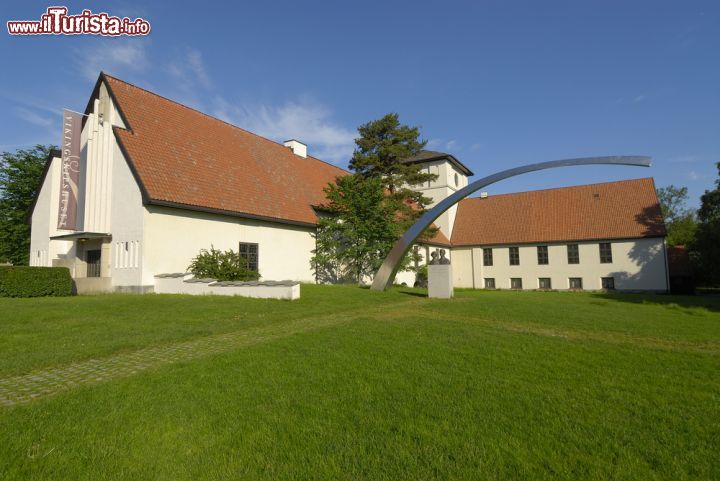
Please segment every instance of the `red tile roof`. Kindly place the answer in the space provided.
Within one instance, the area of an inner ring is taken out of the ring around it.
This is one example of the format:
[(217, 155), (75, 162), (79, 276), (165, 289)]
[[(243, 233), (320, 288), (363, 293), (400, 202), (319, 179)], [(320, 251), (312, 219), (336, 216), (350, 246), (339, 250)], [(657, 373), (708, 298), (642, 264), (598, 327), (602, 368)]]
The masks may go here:
[(665, 228), (661, 214), (653, 180), (649, 178), (491, 196), (484, 198), (465, 199), (459, 203), (451, 240), (453, 246), (511, 244), (579, 240), (635, 238), (665, 236)]
[(146, 202), (201, 208), (209, 210), (309, 225), (316, 224), (316, 214), (312, 208), (325, 202), (324, 188), (338, 176), (348, 174), (344, 170), (310, 156), (303, 158), (296, 155), (287, 147), (115, 78), (102, 74), (100, 79), (105, 81), (127, 123), (128, 130), (115, 127), (115, 133), (141, 185)]
[[(287, 147), (108, 75), (102, 73), (97, 85), (104, 81), (125, 121), (127, 129), (115, 128), (114, 132), (140, 185), (145, 203), (167, 205), (307, 225), (316, 224), (315, 207), (326, 201), (323, 189), (339, 175), (348, 175), (347, 171), (310, 156), (301, 159)], [(652, 179), (639, 180), (494, 196), (484, 199), (468, 199), (460, 201), (451, 243), (440, 231), (430, 243), (440, 245), (471, 245), (554, 241), (605, 238), (627, 238), (665, 235)]]

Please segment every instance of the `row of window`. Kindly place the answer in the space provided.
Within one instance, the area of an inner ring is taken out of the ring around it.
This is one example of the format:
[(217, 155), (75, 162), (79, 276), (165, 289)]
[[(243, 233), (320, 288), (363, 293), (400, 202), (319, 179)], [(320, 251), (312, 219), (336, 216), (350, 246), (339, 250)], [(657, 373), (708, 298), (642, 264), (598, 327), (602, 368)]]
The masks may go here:
[[(583, 278), (577, 277), (570, 277), (568, 280), (568, 288), (579, 290), (583, 289)], [(609, 290), (614, 290), (615, 286), (614, 277), (603, 277), (601, 280), (602, 289)], [(552, 289), (552, 283), (551, 278), (543, 277), (538, 279), (538, 289)], [(522, 278), (510, 278), (510, 289), (523, 289)], [(484, 278), (484, 287), (487, 289), (495, 289), (496, 287), (495, 278)]]
[(127, 268), (138, 268), (141, 249), (140, 248), (140, 241), (127, 241), (123, 242), (116, 242), (114, 252), (114, 262), (113, 267), (118, 269)]
[[(612, 250), (611, 243), (599, 243), (599, 253), (600, 263), (612, 263)], [(579, 248), (578, 244), (567, 244), (567, 260), (568, 264), (580, 264)], [(549, 258), (548, 245), (537, 246), (537, 262), (540, 266), (549, 264)], [(512, 266), (520, 265), (519, 246), (509, 247), (509, 264)], [(483, 266), (493, 266), (493, 248), (483, 248)]]

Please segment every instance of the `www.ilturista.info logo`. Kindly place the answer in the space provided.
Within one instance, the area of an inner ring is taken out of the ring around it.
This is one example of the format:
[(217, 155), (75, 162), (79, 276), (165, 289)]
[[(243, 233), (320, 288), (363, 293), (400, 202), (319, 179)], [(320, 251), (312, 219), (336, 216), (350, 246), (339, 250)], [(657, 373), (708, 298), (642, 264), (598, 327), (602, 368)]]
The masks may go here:
[(126, 17), (122, 18), (102, 12), (96, 14), (87, 9), (76, 15), (68, 15), (68, 7), (60, 6), (47, 7), (46, 13), (42, 15), (39, 21), (7, 21), (8, 34), (13, 35), (75, 35), (84, 34), (108, 36), (124, 36), (149, 35), (151, 28), (149, 22), (141, 18), (131, 20)]

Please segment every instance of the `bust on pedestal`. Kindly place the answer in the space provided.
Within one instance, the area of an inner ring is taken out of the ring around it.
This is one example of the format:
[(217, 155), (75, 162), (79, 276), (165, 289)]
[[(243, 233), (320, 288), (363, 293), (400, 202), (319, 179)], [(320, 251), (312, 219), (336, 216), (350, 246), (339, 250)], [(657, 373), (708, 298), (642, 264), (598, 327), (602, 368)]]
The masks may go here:
[(445, 249), (439, 249), (439, 257), (437, 250), (431, 253), (432, 258), (428, 266), (428, 298), (440, 298), (447, 299), (452, 298), (454, 294), (453, 285), (452, 267), (449, 260), (445, 256)]

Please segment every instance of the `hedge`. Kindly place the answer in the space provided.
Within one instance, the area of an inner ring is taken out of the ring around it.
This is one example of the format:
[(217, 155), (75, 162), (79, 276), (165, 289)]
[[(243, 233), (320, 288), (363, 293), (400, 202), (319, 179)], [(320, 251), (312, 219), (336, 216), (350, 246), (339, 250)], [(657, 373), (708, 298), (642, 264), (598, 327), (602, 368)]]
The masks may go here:
[(65, 267), (39, 267), (17, 266), (0, 266), (0, 297), (31, 297), (54, 296), (70, 296), (73, 292), (73, 284), (69, 270)]

